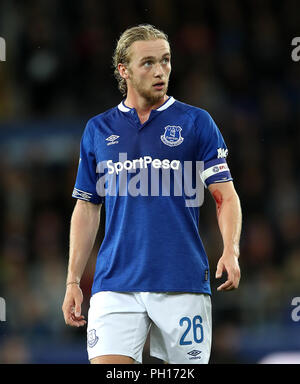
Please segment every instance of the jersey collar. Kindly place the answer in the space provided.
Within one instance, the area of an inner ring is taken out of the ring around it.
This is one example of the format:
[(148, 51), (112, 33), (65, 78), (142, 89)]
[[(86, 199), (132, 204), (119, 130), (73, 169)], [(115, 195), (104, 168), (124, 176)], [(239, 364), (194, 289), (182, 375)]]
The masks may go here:
[[(172, 96), (168, 98), (158, 109), (154, 109), (154, 111), (158, 111), (159, 112), (165, 110), (171, 106), (176, 100)], [(124, 100), (118, 105), (118, 109), (122, 112), (126, 113), (129, 112), (135, 108), (130, 108), (126, 106), (125, 107)]]

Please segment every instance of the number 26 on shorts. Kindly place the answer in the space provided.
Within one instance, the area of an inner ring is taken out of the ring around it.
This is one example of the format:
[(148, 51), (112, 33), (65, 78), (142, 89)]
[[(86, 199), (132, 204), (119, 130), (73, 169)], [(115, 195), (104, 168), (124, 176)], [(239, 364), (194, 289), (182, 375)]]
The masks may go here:
[[(193, 344), (191, 339), (193, 339), (195, 343), (201, 343), (203, 340), (204, 336), (203, 331), (202, 320), (201, 316), (197, 315), (198, 316), (194, 316), (192, 320), (188, 317), (182, 317), (179, 322), (180, 326), (186, 326), (185, 330), (180, 339), (180, 345), (189, 345)], [(191, 333), (191, 329), (192, 327), (192, 331)]]

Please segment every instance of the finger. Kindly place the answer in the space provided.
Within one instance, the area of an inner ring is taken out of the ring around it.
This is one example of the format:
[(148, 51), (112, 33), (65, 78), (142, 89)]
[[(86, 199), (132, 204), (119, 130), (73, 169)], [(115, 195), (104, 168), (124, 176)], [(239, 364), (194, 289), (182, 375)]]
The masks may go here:
[(233, 285), (232, 289), (234, 289), (238, 288), (240, 279), (240, 274), (239, 270), (232, 270), (234, 271), (230, 274), (228, 279), (232, 281), (232, 285)]
[(233, 283), (232, 280), (227, 280), (226, 282), (221, 285), (217, 288), (218, 291), (225, 290), (229, 290), (233, 287)]
[[(85, 319), (85, 316), (80, 314), (78, 315), (77, 316), (78, 312), (76, 314), (76, 310), (75, 308), (77, 307), (72, 307), (71, 312), (71, 316), (74, 321), (79, 321)], [(79, 308), (81, 312), (81, 307), (79, 307)]]
[(219, 287), (218, 286), (217, 291), (229, 291), (233, 289), (234, 289), (233, 286), (234, 285), (224, 286), (223, 285)]
[(76, 323), (74, 318), (73, 317), (71, 313), (67, 314), (65, 316), (65, 321), (66, 325), (75, 326), (75, 322)]
[(86, 321), (84, 320), (80, 320), (82, 321), (75, 320), (70, 317), (67, 321), (67, 323), (66, 324), (71, 326), (78, 327), (82, 326), (86, 324)]
[(72, 314), (71, 318), (73, 321), (78, 322), (84, 321), (85, 323), (85, 319), (84, 316), (76, 317), (73, 315)]
[(235, 287), (233, 284), (228, 287), (222, 290), (226, 291), (230, 291), (235, 289)]
[(228, 291), (233, 290), (238, 288), (239, 284), (239, 280), (237, 279), (228, 279), (225, 283), (218, 287), (217, 290), (223, 290)]
[(74, 320), (80, 320), (86, 318), (82, 315), (81, 315), (78, 317), (77, 317), (73, 314), (71, 315)]
[(71, 304), (64, 307), (63, 308), (64, 319), (67, 326), (68, 325), (73, 326), (77, 326), (76, 317), (75, 319), (74, 312), (74, 306)]
[(65, 309), (65, 308), (63, 309), (63, 313), (64, 319), (66, 324), (68, 325), (69, 319), (71, 316), (71, 310)]
[(70, 325), (77, 327), (84, 326), (87, 322), (84, 320), (77, 320), (71, 319), (70, 323), (71, 323)]
[(218, 278), (220, 278), (222, 275), (224, 269), (224, 265), (222, 263), (218, 263), (215, 277)]
[(76, 317), (74, 313), (71, 313), (67, 319), (67, 324), (73, 326), (77, 326), (75, 327), (81, 326), (86, 324), (86, 322), (83, 315)]
[(237, 289), (239, 285), (239, 281), (240, 281), (239, 277), (236, 277), (233, 284), (233, 289)]
[(81, 301), (77, 300), (75, 300), (75, 317), (78, 317), (76, 318), (80, 317), (81, 313)]

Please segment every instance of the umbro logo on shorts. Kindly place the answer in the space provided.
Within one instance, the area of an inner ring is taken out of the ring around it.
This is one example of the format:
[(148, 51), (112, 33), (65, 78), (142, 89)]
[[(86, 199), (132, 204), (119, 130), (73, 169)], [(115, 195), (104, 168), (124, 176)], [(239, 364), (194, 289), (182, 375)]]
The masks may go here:
[(200, 355), (201, 351), (197, 350), (193, 350), (187, 353), (188, 355), (193, 356), (189, 359), (191, 360), (192, 359), (200, 359), (201, 357), (197, 355)]

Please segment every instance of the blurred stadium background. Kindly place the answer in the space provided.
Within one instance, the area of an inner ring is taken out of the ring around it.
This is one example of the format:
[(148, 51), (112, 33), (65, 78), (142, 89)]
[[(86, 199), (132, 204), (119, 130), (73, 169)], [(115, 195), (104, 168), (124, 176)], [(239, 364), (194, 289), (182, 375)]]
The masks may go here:
[[(0, 277), (0, 296), (6, 299), (6, 322), (0, 322), (0, 363), (88, 363), (86, 352), (86, 330), (65, 327), (61, 308), (65, 291), (65, 282), (68, 257), (68, 235), (71, 213), (75, 203), (71, 196), (77, 168), (80, 138), (86, 122), (91, 117), (119, 103), (121, 99), (113, 74), (111, 59), (116, 40), (127, 26), (148, 22), (162, 29), (169, 35), (173, 53), (173, 68), (169, 94), (182, 101), (207, 109), (220, 127), (229, 148), (228, 160), (243, 207), (243, 228), (240, 260), (242, 275), (239, 290), (229, 293), (217, 293), (214, 272), (222, 248), (212, 198), (207, 194), (200, 215), (200, 231), (208, 253), (212, 272), (213, 306), (213, 341), (211, 363), (257, 363), (276, 352), (300, 353), (300, 323), (292, 320), (292, 298), (300, 296), (300, 173), (298, 163), (300, 159), (300, 63), (291, 60), (292, 38), (300, 35), (300, 3), (296, 0), (277, 1), (263, 0), (192, 1), (162, 0), (115, 1), (71, 0), (0, 0), (0, 36), (5, 38), (7, 47), (6, 62), (0, 62), (0, 204), (1, 208)], [(82, 280), (84, 296), (83, 313), (87, 314), (96, 252), (103, 235), (102, 223), (95, 249)], [(149, 347), (147, 342), (144, 353), (144, 363), (160, 362), (149, 357)]]

